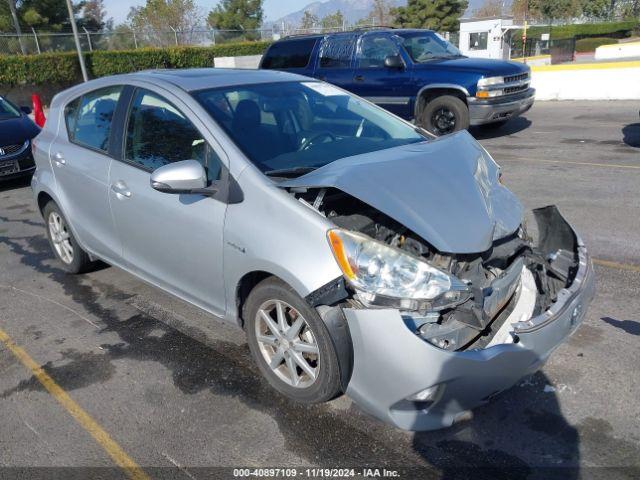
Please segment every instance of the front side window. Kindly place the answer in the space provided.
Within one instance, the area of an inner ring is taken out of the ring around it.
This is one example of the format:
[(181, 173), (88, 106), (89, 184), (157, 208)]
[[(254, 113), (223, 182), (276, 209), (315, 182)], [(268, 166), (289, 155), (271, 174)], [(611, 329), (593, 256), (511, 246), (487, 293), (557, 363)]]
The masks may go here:
[(307, 66), (309, 62), (311, 54), (316, 42), (314, 37), (309, 39), (302, 39), (278, 42), (272, 45), (267, 52), (262, 64), (262, 68), (269, 69), (303, 68)]
[(20, 111), (16, 108), (10, 103), (1, 97), (0, 98), (0, 120), (15, 118), (19, 117), (21, 115)]
[(125, 153), (126, 159), (150, 171), (171, 163), (191, 159), (199, 161), (207, 170), (208, 180), (213, 181), (219, 179), (221, 168), (221, 163), (219, 158), (207, 143), (203, 136), (191, 122), (172, 104), (158, 95), (140, 88), (136, 93), (130, 110), (128, 122)]
[(392, 39), (385, 35), (366, 35), (361, 39), (359, 50), (357, 55), (359, 68), (383, 68), (386, 57), (399, 54), (398, 47)]
[(77, 109), (73, 108), (69, 112), (65, 111), (66, 116), (75, 111), (74, 116), (66, 119), (68, 128), (73, 128), (69, 132), (71, 140), (81, 145), (97, 150), (107, 152), (109, 148), (109, 142), (112, 120), (122, 88), (121, 86), (111, 86), (85, 94), (79, 101)]
[(469, 46), (470, 50), (486, 50), (487, 48), (488, 36), (488, 32), (478, 32), (474, 33), (469, 33)]
[(355, 47), (356, 35), (333, 35), (324, 40), (320, 53), (320, 68), (349, 68), (351, 65), (351, 61)]
[(301, 82), (280, 82), (218, 88), (196, 92), (194, 96), (254, 164), (265, 173), (273, 174), (286, 170), (314, 169), (338, 159), (426, 140), (414, 128), (378, 107), (372, 105), (329, 84), (309, 80)]
[(415, 63), (423, 63), (438, 59), (455, 58), (463, 56), (459, 50), (453, 45), (447, 41), (438, 34), (430, 31), (415, 31), (413, 32), (400, 32), (397, 34), (401, 41), (404, 48)]

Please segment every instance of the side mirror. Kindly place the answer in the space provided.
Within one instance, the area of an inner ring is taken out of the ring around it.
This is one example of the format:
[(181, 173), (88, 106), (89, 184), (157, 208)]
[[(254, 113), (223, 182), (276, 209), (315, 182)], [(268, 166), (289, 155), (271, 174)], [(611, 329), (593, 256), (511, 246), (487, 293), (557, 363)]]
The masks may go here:
[(202, 164), (195, 160), (185, 160), (162, 166), (152, 172), (150, 180), (152, 188), (161, 192), (175, 194), (194, 193), (211, 196), (217, 191), (207, 187), (207, 179), (206, 172)]
[(404, 69), (405, 67), (404, 61), (403, 61), (401, 56), (398, 54), (394, 54), (396, 55), (390, 55), (385, 58), (384, 63), (385, 67), (391, 69)]
[(26, 106), (21, 106), (20, 109), (22, 112), (28, 115), (32, 113), (32, 109), (30, 107)]

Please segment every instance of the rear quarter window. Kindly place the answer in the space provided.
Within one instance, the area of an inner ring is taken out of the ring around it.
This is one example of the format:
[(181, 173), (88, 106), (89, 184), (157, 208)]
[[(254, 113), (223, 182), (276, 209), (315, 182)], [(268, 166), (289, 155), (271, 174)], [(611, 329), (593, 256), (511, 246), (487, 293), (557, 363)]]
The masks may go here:
[(310, 39), (301, 39), (278, 42), (272, 45), (266, 53), (262, 64), (262, 68), (269, 69), (303, 68), (307, 66), (317, 39), (312, 38)]

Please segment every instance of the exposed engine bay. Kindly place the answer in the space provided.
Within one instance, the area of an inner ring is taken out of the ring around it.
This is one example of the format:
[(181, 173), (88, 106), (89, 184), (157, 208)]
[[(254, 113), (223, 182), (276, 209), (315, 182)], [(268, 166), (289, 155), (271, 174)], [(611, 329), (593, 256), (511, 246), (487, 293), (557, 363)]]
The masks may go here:
[[(521, 281), (525, 274), (535, 288), (531, 288), (532, 316), (542, 313), (556, 301), (558, 292), (572, 283), (578, 268), (577, 240), (573, 231), (553, 205), (535, 210), (537, 241), (529, 233), (524, 224), (515, 232), (494, 241), (490, 249), (476, 254), (460, 254), (441, 252), (406, 227), (373, 207), (336, 188), (294, 188), (289, 191), (303, 203), (319, 212), (338, 227), (363, 234), (375, 240), (427, 261), (431, 265), (454, 276), (468, 286), (470, 294), (460, 297), (456, 304), (440, 308), (419, 308), (402, 312), (406, 325), (415, 333), (436, 346), (454, 351), (486, 348), (513, 311), (525, 287)], [(348, 298), (341, 299), (352, 307), (371, 308), (389, 306), (380, 301), (374, 302), (347, 285)]]

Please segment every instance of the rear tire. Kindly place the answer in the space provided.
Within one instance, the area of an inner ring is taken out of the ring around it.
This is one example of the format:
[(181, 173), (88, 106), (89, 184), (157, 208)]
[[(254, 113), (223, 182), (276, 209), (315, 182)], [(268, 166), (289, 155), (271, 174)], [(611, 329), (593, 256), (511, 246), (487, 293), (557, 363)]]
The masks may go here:
[(444, 95), (435, 98), (428, 102), (422, 111), (419, 118), (419, 125), (431, 133), (438, 136), (444, 135), (469, 128), (469, 111), (467, 106), (460, 98), (450, 95)]
[(339, 365), (337, 355), (327, 329), (317, 311), (313, 308), (290, 287), (276, 277), (270, 277), (259, 283), (250, 293), (243, 307), (243, 315), (250, 351), (261, 372), (272, 387), (291, 399), (298, 402), (310, 404), (328, 401), (341, 394)]
[(93, 265), (88, 254), (80, 247), (72, 233), (68, 223), (61, 211), (55, 202), (51, 201), (44, 206), (43, 213), (48, 240), (56, 257), (62, 265), (62, 268), (69, 273), (76, 274), (85, 272), (91, 269)]

